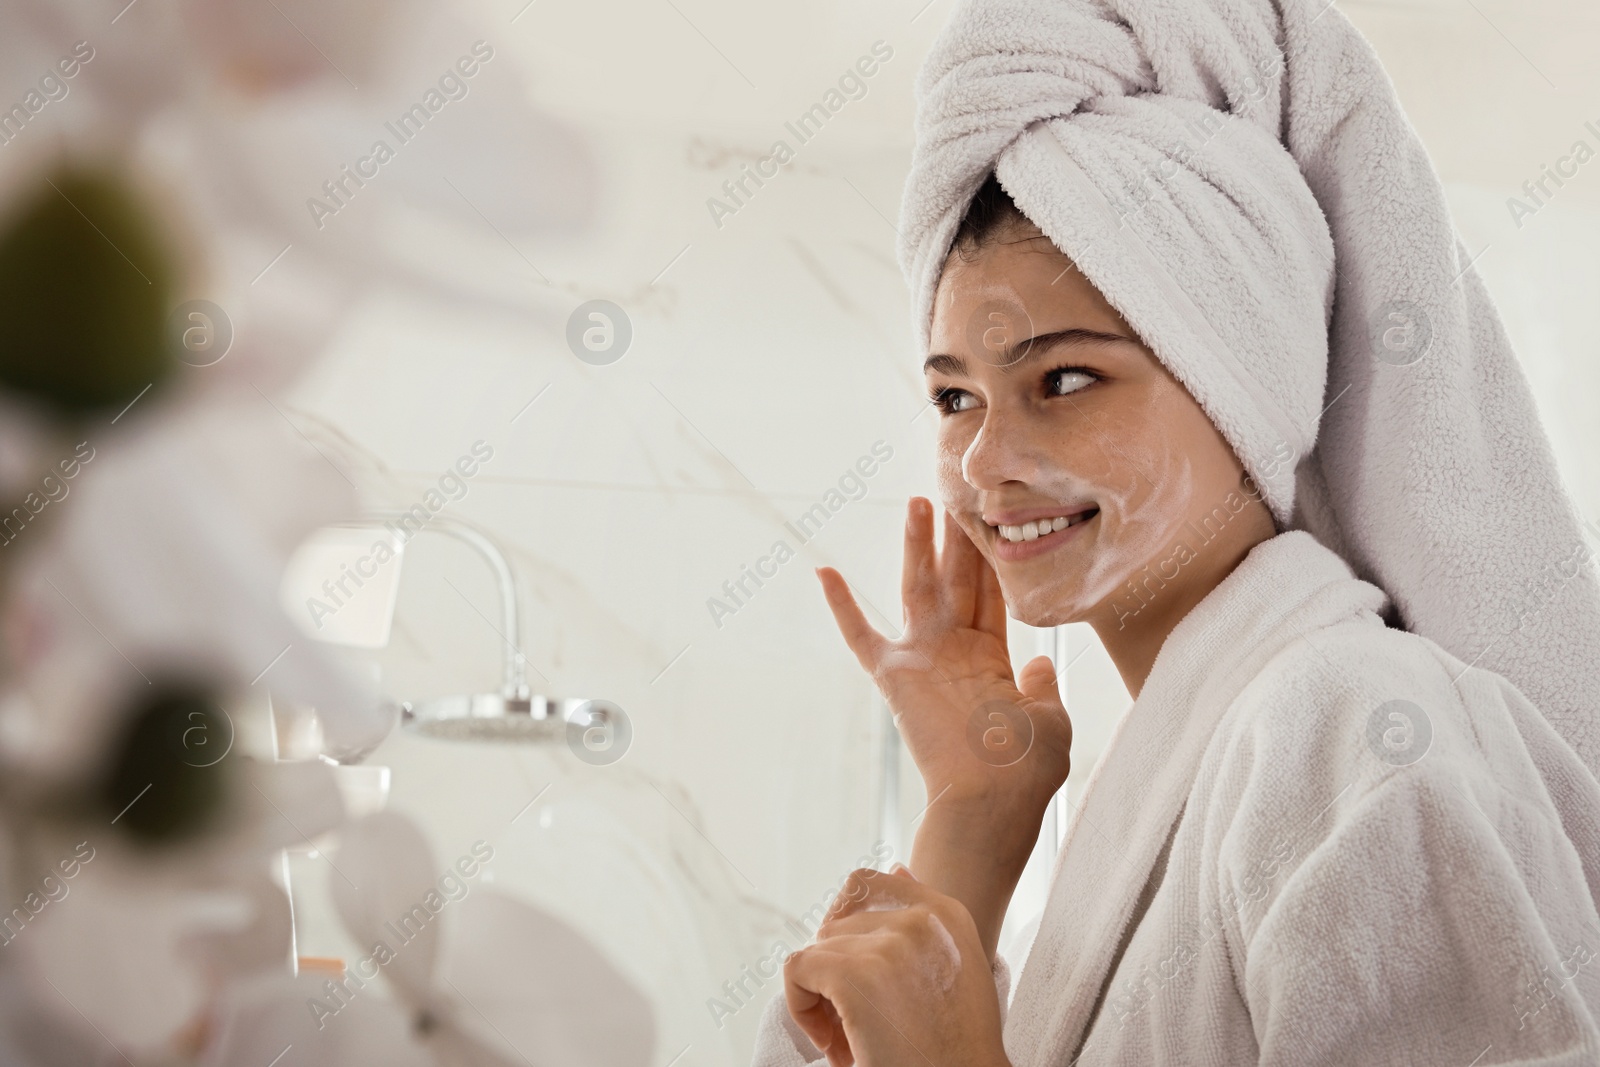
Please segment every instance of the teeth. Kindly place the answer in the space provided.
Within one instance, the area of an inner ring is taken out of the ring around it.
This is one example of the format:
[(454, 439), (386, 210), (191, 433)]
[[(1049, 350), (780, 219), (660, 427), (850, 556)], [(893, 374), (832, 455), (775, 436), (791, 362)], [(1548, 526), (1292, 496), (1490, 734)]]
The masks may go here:
[(1070, 519), (1064, 515), (1052, 518), (1042, 519), (1020, 525), (1001, 525), (996, 528), (1002, 537), (1009, 542), (1031, 541), (1049, 533), (1061, 530), (1082, 519)]

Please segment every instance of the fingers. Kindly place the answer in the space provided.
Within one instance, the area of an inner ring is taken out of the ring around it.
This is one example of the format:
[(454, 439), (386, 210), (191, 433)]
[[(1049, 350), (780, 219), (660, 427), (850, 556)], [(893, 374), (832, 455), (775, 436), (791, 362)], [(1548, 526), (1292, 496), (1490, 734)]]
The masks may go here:
[(830, 567), (820, 567), (816, 572), (837, 625), (848, 646), (855, 655), (863, 669), (875, 677), (886, 639), (873, 628), (856, 602), (846, 582), (838, 571)]
[[(843, 896), (858, 887), (868, 890), (864, 900), (851, 902), (862, 909), (842, 918), (830, 916), (817, 931), (817, 941), (789, 955), (784, 961), (784, 988), (790, 1015), (833, 1065), (934, 1062), (923, 1053), (950, 1028), (928, 1025), (929, 1017), (952, 1012), (982, 1016), (981, 1005), (994, 1009), (992, 987), (985, 975), (958, 983), (964, 967), (982, 960), (983, 946), (973, 921), (961, 902), (905, 875), (862, 868), (850, 873)], [(992, 1010), (976, 1023), (997, 1036), (1001, 1027), (998, 1014)], [(882, 906), (878, 893), (913, 902), (901, 907)], [(948, 1062), (963, 1063), (981, 1059), (954, 1049)], [(948, 952), (953, 940), (956, 959)]]
[(1060, 694), (1057, 672), (1050, 657), (1040, 655), (1026, 664), (1018, 676), (1018, 685), (1024, 696), (1035, 702), (1036, 707), (1030, 710), (1036, 729), (1036, 738), (1040, 743), (1033, 751), (1053, 765), (1066, 768), (1059, 770), (1063, 780), (1070, 771), (1070, 753), (1073, 733), (1071, 721)]
[(816, 1047), (826, 1055), (831, 1067), (851, 1067), (854, 1061), (840, 1014), (821, 989), (834, 985), (833, 961), (810, 947), (789, 955), (784, 962), (784, 987), (786, 1004), (791, 1017)]
[(979, 567), (983, 562), (979, 552), (965, 531), (949, 511), (943, 511), (943, 544), (940, 560), (940, 569), (944, 587), (954, 622), (961, 626), (973, 626), (978, 589)]
[(1029, 661), (1018, 675), (1018, 687), (1024, 695), (1033, 700), (1059, 707), (1061, 703), (1054, 662), (1049, 656), (1041, 655)]
[(913, 877), (878, 871), (871, 868), (857, 868), (848, 876), (828, 911), (819, 932), (837, 921), (867, 910), (907, 907), (911, 904), (931, 899), (934, 891)]
[(977, 587), (974, 614), (975, 629), (992, 634), (1005, 646), (1007, 639), (1007, 614), (1006, 607), (998, 578), (988, 560), (979, 555), (975, 564), (977, 571)]
[(933, 510), (931, 502), (921, 497), (912, 497), (908, 504), (904, 544), (902, 579), (902, 601), (905, 623), (909, 624), (913, 618), (926, 618), (936, 609), (938, 596), (938, 582), (933, 534)]

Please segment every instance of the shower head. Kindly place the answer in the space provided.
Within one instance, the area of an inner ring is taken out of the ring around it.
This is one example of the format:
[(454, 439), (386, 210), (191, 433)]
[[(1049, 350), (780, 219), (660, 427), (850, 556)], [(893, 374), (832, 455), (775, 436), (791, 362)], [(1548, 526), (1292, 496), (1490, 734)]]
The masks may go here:
[(396, 512), (373, 515), (404, 542), (424, 528), (456, 538), (474, 549), (494, 570), (502, 605), (502, 637), (506, 650), (501, 691), (433, 698), (400, 704), (402, 725), (418, 734), (439, 739), (523, 742), (565, 741), (574, 710), (589, 702), (580, 698), (557, 698), (531, 693), (526, 680), (526, 658), (521, 646), (520, 617), (514, 576), (504, 552), (484, 534), (461, 521), (437, 517), (428, 518), (425, 526), (412, 513)]
[(414, 732), (431, 737), (452, 740), (526, 742), (561, 741), (566, 739), (573, 711), (588, 702), (581, 699), (557, 699), (536, 695), (520, 698), (508, 697), (500, 692), (441, 697), (402, 705), (402, 722)]

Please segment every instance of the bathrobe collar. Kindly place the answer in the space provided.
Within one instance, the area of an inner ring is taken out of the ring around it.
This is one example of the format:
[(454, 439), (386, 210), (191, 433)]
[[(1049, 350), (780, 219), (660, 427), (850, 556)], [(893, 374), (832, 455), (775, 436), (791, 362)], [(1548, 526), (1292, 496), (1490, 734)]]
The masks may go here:
[(1138, 918), (1134, 907), (1158, 866), (1164, 866), (1166, 849), (1216, 724), (1241, 691), (1275, 654), (1304, 634), (1362, 612), (1380, 612), (1388, 600), (1378, 588), (1356, 578), (1348, 564), (1304, 531), (1288, 531), (1261, 543), (1175, 627), (1162, 646), (1139, 697), (1118, 722), (1111, 739), (1091, 773), (1079, 807), (1074, 809), (1052, 876), (1050, 897), (1019, 982), (1007, 1020), (1044, 1019), (1044, 1027), (1009, 1027), (1004, 1039), (1012, 1062), (1029, 1067), (1068, 1063), (1077, 1055), (1120, 948)]

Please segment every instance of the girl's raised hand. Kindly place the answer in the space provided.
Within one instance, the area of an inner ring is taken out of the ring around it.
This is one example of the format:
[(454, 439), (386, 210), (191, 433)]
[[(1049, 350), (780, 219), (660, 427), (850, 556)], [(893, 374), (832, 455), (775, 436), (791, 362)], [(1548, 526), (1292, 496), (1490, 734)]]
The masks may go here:
[(935, 547), (932, 503), (920, 496), (909, 501), (902, 583), (905, 632), (891, 640), (870, 625), (841, 575), (830, 567), (817, 572), (837, 624), (849, 647), (884, 695), (934, 803), (997, 820), (1032, 819), (1034, 832), (1049, 800), (1065, 780), (1070, 767), (1071, 724), (1057, 692), (1055, 668), (1048, 656), (1036, 657), (1014, 677), (1006, 641), (1006, 609), (995, 573), (959, 525), (946, 513), (942, 550)]

